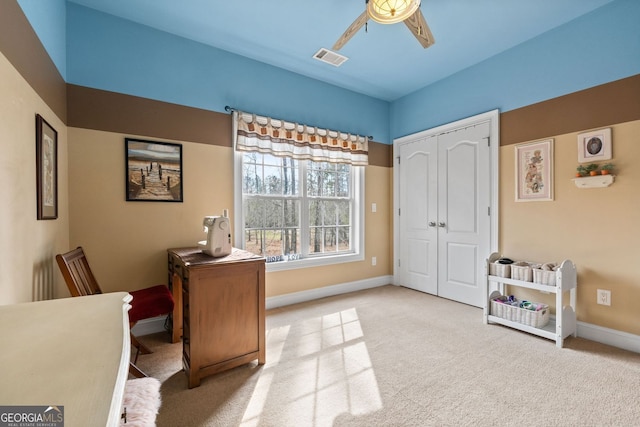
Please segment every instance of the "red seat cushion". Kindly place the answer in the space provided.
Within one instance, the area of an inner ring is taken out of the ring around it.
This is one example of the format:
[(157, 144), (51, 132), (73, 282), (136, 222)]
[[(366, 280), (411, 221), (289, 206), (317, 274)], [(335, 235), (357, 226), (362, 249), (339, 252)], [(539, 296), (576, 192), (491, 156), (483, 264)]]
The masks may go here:
[(172, 295), (167, 286), (163, 285), (157, 285), (148, 288), (129, 292), (133, 298), (129, 312), (129, 318), (130, 322), (134, 323), (140, 320), (167, 314), (172, 312), (174, 307), (174, 301)]

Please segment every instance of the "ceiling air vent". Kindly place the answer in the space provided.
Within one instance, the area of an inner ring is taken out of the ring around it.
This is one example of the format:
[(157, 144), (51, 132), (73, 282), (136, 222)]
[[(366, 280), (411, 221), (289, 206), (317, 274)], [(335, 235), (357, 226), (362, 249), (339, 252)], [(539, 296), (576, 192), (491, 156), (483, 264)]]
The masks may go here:
[(321, 48), (319, 51), (314, 54), (314, 58), (321, 61), (332, 65), (338, 67), (350, 58), (348, 58), (337, 53), (329, 50), (325, 48)]

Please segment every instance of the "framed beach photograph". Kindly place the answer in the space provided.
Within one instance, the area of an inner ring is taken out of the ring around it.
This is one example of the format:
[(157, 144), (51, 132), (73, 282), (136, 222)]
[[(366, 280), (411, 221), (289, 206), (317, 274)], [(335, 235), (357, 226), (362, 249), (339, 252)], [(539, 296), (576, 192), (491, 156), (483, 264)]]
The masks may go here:
[(182, 145), (173, 143), (143, 140), (125, 137), (126, 180), (126, 201), (135, 201), (178, 202), (183, 202), (182, 165)]
[(611, 128), (607, 128), (583, 133), (578, 135), (578, 163), (595, 162), (604, 160), (608, 160), (612, 158), (611, 138)]
[(517, 145), (515, 146), (516, 176), (516, 191), (515, 198), (517, 202), (524, 201), (553, 201), (553, 138), (541, 141)]
[(44, 220), (57, 219), (58, 215), (58, 169), (57, 146), (58, 145), (57, 132), (42, 116), (36, 113), (36, 167), (37, 199), (37, 220)]

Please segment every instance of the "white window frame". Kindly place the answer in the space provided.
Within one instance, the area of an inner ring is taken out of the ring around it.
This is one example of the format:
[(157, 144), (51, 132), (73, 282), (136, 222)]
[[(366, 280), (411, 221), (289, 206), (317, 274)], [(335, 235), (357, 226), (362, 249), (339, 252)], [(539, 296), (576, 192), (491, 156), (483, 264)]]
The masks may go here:
[[(352, 252), (327, 255), (319, 255), (298, 260), (267, 263), (266, 268), (267, 272), (331, 265), (350, 262), (363, 261), (365, 257), (364, 250), (364, 206), (365, 184), (365, 166), (352, 166), (353, 174), (352, 188), (354, 192), (352, 216), (353, 220), (352, 229)], [(234, 150), (234, 227), (234, 247), (244, 249), (244, 226), (245, 222), (243, 204), (243, 191), (242, 172), (243, 152)]]

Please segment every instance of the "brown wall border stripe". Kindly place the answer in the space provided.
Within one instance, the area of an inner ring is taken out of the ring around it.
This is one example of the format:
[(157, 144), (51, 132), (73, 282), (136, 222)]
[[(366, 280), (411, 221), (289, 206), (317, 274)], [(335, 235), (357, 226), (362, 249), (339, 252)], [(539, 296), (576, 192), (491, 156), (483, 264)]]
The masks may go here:
[(26, 81), (62, 121), (66, 123), (67, 115), (66, 85), (64, 80), (34, 31), (16, 0), (0, 0), (0, 50)]
[[(231, 147), (232, 143), (232, 127), (231, 114), (221, 113), (113, 92), (69, 84), (67, 88), (68, 110), (68, 125), (74, 127), (192, 142)], [(369, 145), (369, 164), (376, 166), (391, 167), (391, 146), (371, 141)]]
[(502, 113), (500, 119), (500, 145), (509, 145), (542, 138), (612, 125), (640, 119), (640, 74), (633, 76), (527, 106)]
[(389, 144), (385, 144), (371, 141), (369, 143), (369, 164), (373, 166), (392, 167), (393, 163), (393, 146)]
[(68, 103), (68, 125), (74, 127), (147, 136), (231, 147), (231, 116), (226, 114), (113, 92), (69, 84), (67, 93)]

